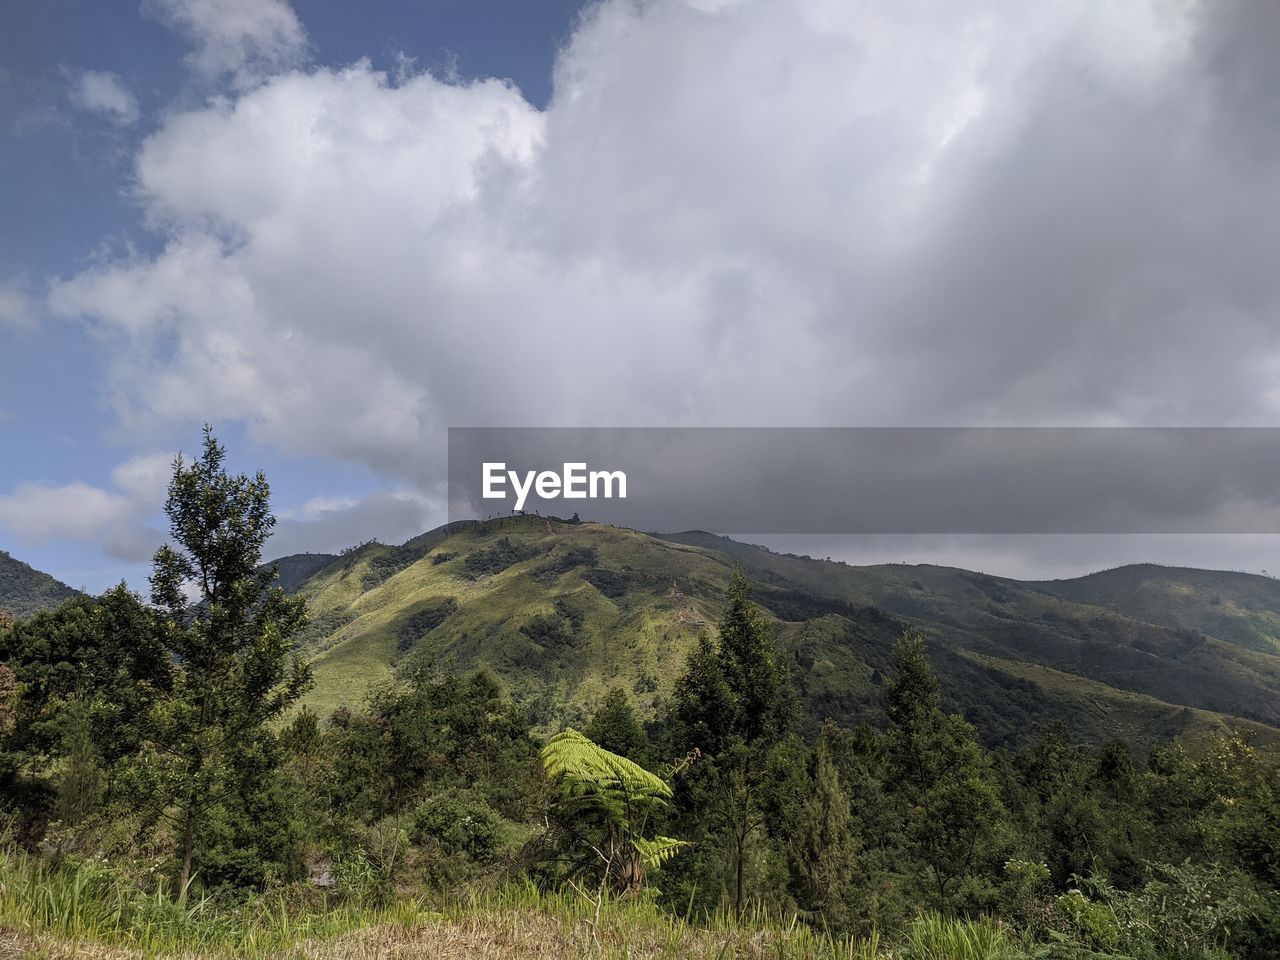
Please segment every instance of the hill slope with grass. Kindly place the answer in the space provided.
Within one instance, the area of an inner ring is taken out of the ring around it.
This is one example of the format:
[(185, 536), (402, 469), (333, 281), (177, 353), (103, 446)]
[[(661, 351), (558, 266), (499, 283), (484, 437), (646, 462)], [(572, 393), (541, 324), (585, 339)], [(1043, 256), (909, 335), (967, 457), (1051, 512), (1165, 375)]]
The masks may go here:
[(880, 717), (879, 685), (894, 639), (910, 624), (925, 630), (949, 706), (974, 720), (992, 743), (1019, 744), (1045, 726), (1062, 723), (1090, 740), (1122, 733), (1141, 743), (1239, 728), (1269, 742), (1280, 738), (1280, 657), (1266, 649), (1261, 601), (1220, 636), (1208, 611), (1193, 619), (1193, 604), (1163, 623), (1129, 614), (1100, 590), (1067, 597), (1065, 590), (932, 565), (857, 566), (784, 555), (701, 532), (661, 537), (600, 525), (518, 517), (441, 528), (397, 546), (369, 544), (330, 561), (297, 588), (313, 610), (301, 647), (314, 661), (317, 682), (308, 704), (322, 714), (359, 702), (399, 669), (465, 670), (484, 665), (498, 673), (540, 726), (583, 722), (611, 687), (622, 686), (642, 710), (650, 713), (670, 690), (700, 632), (713, 629), (732, 570), (741, 565), (753, 580), (756, 600), (771, 615), (801, 700), (803, 727), (811, 731), (827, 717), (848, 724)]
[(1036, 589), (1067, 600), (1108, 608), (1134, 619), (1176, 629), (1206, 634), (1255, 650), (1280, 655), (1280, 580), (1263, 575), (1138, 564), (1095, 573), (1080, 578), (1028, 584)]
[(0, 611), (7, 611), (18, 617), (24, 617), (43, 609), (52, 609), (66, 600), (81, 595), (79, 591), (13, 557), (4, 550), (0, 550)]

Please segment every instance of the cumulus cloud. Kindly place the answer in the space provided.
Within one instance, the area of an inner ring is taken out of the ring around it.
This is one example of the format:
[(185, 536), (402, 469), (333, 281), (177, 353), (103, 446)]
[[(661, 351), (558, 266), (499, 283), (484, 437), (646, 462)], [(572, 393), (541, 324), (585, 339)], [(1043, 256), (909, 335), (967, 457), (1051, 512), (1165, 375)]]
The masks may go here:
[(43, 546), (53, 541), (66, 540), (96, 543), (108, 554), (118, 559), (134, 562), (148, 559), (164, 537), (151, 523), (162, 506), (172, 461), (170, 454), (156, 453), (134, 457), (113, 470), (111, 489), (78, 482), (62, 484), (22, 483), (9, 493), (0, 495), (0, 528), (26, 546)]
[(273, 71), (296, 66), (303, 61), (307, 46), (306, 34), (293, 9), (283, 0), (144, 0), (143, 9), (157, 19), (177, 29), (193, 43), (195, 48), (188, 59), (190, 67), (208, 80), (225, 80), (242, 87)]
[(89, 70), (81, 73), (74, 83), (71, 92), (72, 102), (81, 109), (105, 116), (111, 122), (121, 126), (129, 126), (139, 119), (139, 108), (136, 98), (123, 84), (119, 76), (111, 72)]
[(51, 304), (62, 315), (91, 317), (107, 355), (109, 396), (132, 429), (210, 419), (243, 419), (254, 439), (286, 451), (353, 461), (422, 490), (442, 475), (445, 425), (1193, 424), (1271, 423), (1280, 408), (1280, 278), (1270, 261), (1280, 242), (1276, 45), (1280, 6), (1155, 0), (1130, 4), (923, 3), (606, 1), (589, 9), (557, 60), (553, 100), (540, 111), (506, 83), (378, 73), (368, 63), (293, 72), (306, 39), (285, 5), (174, 0), (162, 8), (198, 41), (196, 64), (208, 74), (259, 71), (253, 87), (167, 118), (136, 157), (137, 195), (163, 250), (95, 266), (53, 289)]
[[(58, 540), (94, 544), (111, 557), (133, 563), (148, 561), (166, 537), (162, 510), (172, 473), (173, 455), (165, 453), (149, 453), (126, 460), (112, 471), (110, 486), (97, 486), (80, 482), (58, 484), (24, 482), (0, 497), (0, 531), (27, 547), (41, 547)], [(277, 510), (278, 522), (263, 554), (269, 558), (304, 552), (332, 552), (373, 539), (386, 543), (399, 543), (427, 529), (443, 509), (439, 498), (406, 490), (376, 490), (362, 497), (314, 497), (296, 509)]]

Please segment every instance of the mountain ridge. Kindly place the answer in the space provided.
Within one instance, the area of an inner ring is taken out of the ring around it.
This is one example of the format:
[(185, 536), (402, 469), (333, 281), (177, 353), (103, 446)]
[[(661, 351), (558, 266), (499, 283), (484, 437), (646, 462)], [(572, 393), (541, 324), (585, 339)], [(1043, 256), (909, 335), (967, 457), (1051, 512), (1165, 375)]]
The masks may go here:
[[(437, 528), (397, 546), (366, 544), (327, 563), (297, 588), (314, 610), (301, 648), (315, 659), (317, 685), (309, 703), (321, 713), (357, 704), (369, 691), (405, 669), (464, 670), (484, 665), (498, 673), (540, 725), (582, 721), (612, 686), (623, 686), (644, 714), (653, 715), (669, 691), (699, 633), (714, 629), (730, 572), (741, 566), (753, 582), (756, 599), (770, 616), (802, 701), (803, 725), (812, 730), (825, 718), (851, 724), (880, 717), (878, 682), (896, 637), (909, 625), (925, 631), (950, 707), (973, 719), (994, 743), (1015, 745), (1036, 729), (1064, 722), (1088, 739), (1101, 740), (1120, 728), (1149, 743), (1181, 734), (1235, 729), (1269, 741), (1280, 740), (1280, 657), (1264, 649), (1266, 621), (1265, 596), (1254, 596), (1249, 618), (1223, 621), (1236, 632), (1229, 640), (1185, 625), (1152, 623), (1117, 610), (1118, 600), (1092, 586), (1073, 599), (1057, 595), (1042, 582), (1023, 582), (942, 566), (889, 564), (860, 567), (784, 554), (699, 531), (662, 535), (540, 517), (513, 517)], [(1200, 609), (1188, 599), (1180, 618)], [(1273, 608), (1280, 612), (1279, 582)]]

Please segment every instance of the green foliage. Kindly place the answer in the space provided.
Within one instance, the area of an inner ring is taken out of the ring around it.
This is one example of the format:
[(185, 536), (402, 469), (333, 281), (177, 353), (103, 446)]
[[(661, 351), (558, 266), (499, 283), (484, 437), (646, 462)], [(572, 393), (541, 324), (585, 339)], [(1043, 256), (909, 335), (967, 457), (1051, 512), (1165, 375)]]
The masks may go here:
[(706, 756), (709, 762), (697, 764), (679, 798), (681, 828), (699, 839), (699, 847), (679, 882), (692, 899), (700, 886), (708, 897), (729, 890), (735, 913), (741, 913), (757, 889), (781, 885), (771, 861), (784, 859), (766, 822), (766, 808), (771, 797), (762, 776), (785, 733), (790, 719), (790, 702), (785, 673), (779, 663), (773, 629), (757, 606), (751, 602), (747, 580), (739, 570), (731, 579), (726, 606), (718, 626), (718, 643), (703, 635), (688, 661), (686, 672), (676, 683), (670, 718), (670, 753), (691, 752)]
[[(292, 639), (305, 622), (305, 603), (274, 586), (275, 569), (261, 567), (261, 550), (275, 523), (265, 476), (230, 475), (224, 468), (226, 453), (206, 426), (201, 457), (189, 464), (177, 458), (165, 506), (173, 542), (157, 550), (152, 577), (152, 600), (164, 619), (161, 637), (176, 668), (171, 690), (157, 717), (154, 760), (145, 785), (147, 800), (176, 804), (180, 862), (179, 889), (185, 898), (202, 825), (207, 829), (220, 800), (245, 800), (256, 791), (251, 784), (272, 770), (274, 733), (267, 727), (297, 701), (310, 684), (310, 669), (292, 653)], [(245, 814), (244, 806), (219, 810), (234, 820)], [(192, 586), (198, 599), (191, 605), (185, 591)]]
[(1065, 929), (1074, 940), (1090, 947), (1105, 950), (1114, 950), (1120, 943), (1120, 922), (1114, 910), (1105, 904), (1090, 900), (1082, 891), (1073, 888), (1052, 901), (1052, 917), (1060, 929)]
[(643, 761), (650, 750), (648, 738), (629, 697), (622, 688), (614, 687), (608, 693), (588, 724), (585, 734), (589, 739), (607, 750), (638, 761)]
[(538, 554), (538, 550), (527, 544), (503, 536), (489, 546), (474, 551), (464, 559), (463, 568), (467, 575), (474, 579), (498, 574), (512, 566), (530, 559)]
[[(157, 565), (155, 611), (121, 588), (0, 629), (0, 795), (15, 838), (33, 852), (0, 855), (0, 925), (103, 938), (150, 955), (215, 946), (229, 956), (347, 949), (283, 934), (280, 926), (327, 932), (321, 906), (409, 935), (429, 904), (461, 905), (473, 891), (535, 880), (539, 894), (515, 887), (521, 911), (559, 910), (565, 938), (600, 955), (717, 956), (1035, 957), (1039, 960), (1275, 960), (1280, 933), (1280, 771), (1265, 739), (1196, 736), (1148, 752), (1141, 741), (1095, 738), (1096, 726), (1027, 729), (1019, 750), (982, 748), (975, 720), (1009, 723), (1007, 705), (958, 716), (957, 677), (983, 687), (1000, 669), (956, 651), (943, 631), (888, 638), (894, 618), (797, 594), (780, 574), (759, 595), (791, 613), (819, 612), (812, 624), (781, 624), (753, 600), (741, 575), (730, 582), (700, 548), (665, 549), (630, 532), (520, 518), (490, 529), (451, 528), (395, 548), (366, 544), (301, 588), (351, 637), (376, 628), (385, 648), (431, 633), (431, 640), (365, 702), (328, 714), (288, 706), (300, 601), (280, 597), (253, 552), (269, 526), (265, 482), (226, 475), (216, 454), (175, 472), (174, 544)], [(381, 590), (358, 592), (373, 557), (485, 550), (499, 528), (512, 550), (546, 558), (503, 576), (460, 583), (465, 564), (418, 564)], [(547, 653), (527, 668), (555, 678), (556, 686), (507, 688), (490, 672), (462, 673), (459, 643), (483, 659), (495, 638)], [(961, 581), (995, 611), (1030, 602), (1016, 584), (917, 568), (907, 575), (923, 608), (939, 583)], [(791, 721), (793, 690), (808, 704), (866, 715), (865, 725)], [(686, 665), (676, 678), (644, 643), (611, 647), (611, 624), (624, 621)], [(541, 742), (529, 719), (570, 717), (587, 725)], [(611, 600), (582, 581), (612, 569), (629, 589)], [(195, 904), (176, 903), (187, 849)], [(625, 940), (637, 916), (666, 944)], [(505, 943), (522, 945), (532, 913), (521, 913)], [(199, 600), (166, 591), (194, 574)], [(329, 587), (360, 599), (358, 624)], [(1241, 649), (1239, 666), (1262, 671), (1261, 653)], [(1105, 717), (1115, 702), (1103, 691), (1092, 707)], [(686, 758), (659, 774), (654, 756)], [(1065, 608), (1045, 593), (1038, 602), (1057, 615)], [(719, 608), (718, 629), (695, 632)]]
[(575, 629), (572, 621), (558, 612), (548, 614), (537, 614), (520, 627), (520, 631), (532, 642), (549, 651), (559, 651), (573, 645), (575, 641)]
[(457, 600), (451, 596), (440, 600), (431, 602), (408, 617), (401, 625), (398, 632), (397, 649), (402, 653), (407, 652), (428, 633), (441, 625), (450, 616), (458, 610)]
[(309, 612), (307, 622), (295, 635), (295, 643), (300, 648), (312, 648), (322, 645), (335, 633), (356, 619), (356, 612), (346, 609), (330, 609), (315, 613)]
[(523, 820), (540, 802), (541, 769), (536, 745), (530, 735), (526, 717), (512, 704), (492, 673), (480, 671), (464, 677), (417, 673), (400, 685), (381, 691), (372, 699), (367, 713), (336, 715), (329, 738), (333, 755), (332, 779), (324, 787), (339, 810), (369, 822), (413, 807), (428, 795), (452, 788), (475, 790), (496, 811), (511, 820)]
[(580, 866), (590, 862), (600, 869), (602, 885), (610, 880), (627, 893), (638, 891), (644, 884), (645, 868), (657, 868), (688, 844), (684, 841), (662, 836), (646, 837), (646, 826), (651, 816), (666, 805), (672, 794), (671, 786), (662, 778), (624, 757), (604, 749), (571, 727), (549, 739), (541, 752), (545, 772), (559, 785), (560, 795), (551, 808), (551, 815), (578, 851)]
[(634, 574), (605, 568), (586, 570), (582, 577), (604, 596), (614, 600), (624, 598), (637, 584), (638, 579)]
[(446, 855), (461, 854), (476, 862), (486, 862), (497, 856), (503, 840), (502, 818), (483, 798), (465, 790), (454, 789), (432, 797), (420, 804), (414, 812), (410, 837), (418, 846), (434, 845)]
[(1000, 827), (1005, 815), (988, 764), (977, 743), (974, 728), (960, 717), (942, 713), (939, 686), (926, 654), (923, 635), (909, 630), (894, 649), (894, 662), (898, 674), (884, 682), (890, 726), (887, 752), (903, 815), (907, 853), (923, 867), (931, 882), (918, 884), (918, 893), (939, 910), (960, 906), (972, 910), (990, 906), (995, 892), (989, 880), (1001, 851)]
[(850, 802), (832, 758), (831, 734), (825, 731), (816, 748), (811, 783), (789, 835), (794, 892), (798, 904), (812, 916), (820, 917), (834, 929), (847, 929), (851, 921), (850, 904), (854, 897), (858, 847)]
[(11, 669), (22, 692), (7, 748), (31, 759), (44, 755), (61, 756), (63, 737), (57, 716), (72, 700), (82, 705), (93, 742), (104, 759), (112, 761), (136, 751), (141, 741), (153, 735), (152, 708), (156, 701), (171, 690), (174, 670), (163, 645), (155, 615), (122, 584), (96, 599), (76, 597), (56, 610), (40, 612), (0, 633), (0, 660)]
[(1143, 957), (1174, 957), (1209, 960), (1232, 955), (1233, 949), (1248, 945), (1250, 923), (1268, 908), (1267, 899), (1238, 871), (1219, 865), (1187, 862), (1180, 865), (1151, 864), (1148, 880), (1138, 889), (1126, 892), (1117, 891), (1095, 878), (1091, 886), (1114, 912), (1120, 945), (1128, 952)]
[(394, 547), (377, 546), (368, 552), (367, 566), (362, 578), (363, 589), (372, 590), (424, 557), (431, 547), (414, 541)]
[(907, 960), (1020, 960), (1025, 954), (995, 922), (986, 919), (976, 920), (953, 920), (936, 913), (929, 913), (912, 922), (908, 927), (899, 954)]
[(0, 611), (7, 611), (19, 618), (28, 617), (40, 611), (54, 608), (66, 601), (82, 595), (78, 591), (0, 550)]
[[(797, 706), (794, 729), (811, 739), (828, 718), (848, 727), (884, 722), (878, 678), (891, 671), (891, 645), (913, 623), (937, 639), (932, 652), (945, 712), (961, 714), (976, 726), (985, 747), (1022, 748), (1056, 720), (1065, 721), (1078, 741), (1096, 743), (1121, 735), (1139, 755), (1154, 743), (1181, 735), (1211, 738), (1230, 729), (1255, 731), (1262, 742), (1280, 743), (1280, 733), (1233, 718), (1248, 714), (1280, 723), (1280, 675), (1268, 655), (1210, 639), (1189, 652), (1176, 630), (1047, 594), (1038, 586), (936, 568), (899, 566), (855, 567), (783, 556), (718, 538), (683, 536), (695, 546), (602, 525), (550, 523), (536, 517), (516, 517), (480, 524), (460, 525), (430, 534), (428, 558), (451, 555), (443, 564), (419, 562), (401, 571), (390, 586), (364, 590), (365, 568), (390, 547), (364, 547), (349, 562), (325, 567), (301, 590), (318, 612), (345, 611), (324, 637), (309, 627), (306, 650), (315, 657), (317, 683), (307, 702), (321, 714), (358, 703), (400, 666), (398, 627), (428, 597), (455, 596), (459, 611), (431, 633), (430, 658), (442, 668), (462, 672), (485, 664), (494, 668), (521, 703), (542, 702), (536, 724), (548, 731), (567, 721), (580, 725), (607, 686), (627, 686), (641, 694), (636, 704), (648, 721), (659, 699), (668, 701), (701, 627), (720, 618), (734, 562), (742, 565), (756, 584), (753, 596), (774, 629), (778, 667), (786, 668)], [(584, 616), (582, 634), (550, 656), (519, 628), (566, 596)], [(464, 558), (492, 549), (501, 539), (528, 562), (502, 568), (500, 576), (468, 574)], [(591, 555), (597, 563), (558, 572), (559, 562)]]

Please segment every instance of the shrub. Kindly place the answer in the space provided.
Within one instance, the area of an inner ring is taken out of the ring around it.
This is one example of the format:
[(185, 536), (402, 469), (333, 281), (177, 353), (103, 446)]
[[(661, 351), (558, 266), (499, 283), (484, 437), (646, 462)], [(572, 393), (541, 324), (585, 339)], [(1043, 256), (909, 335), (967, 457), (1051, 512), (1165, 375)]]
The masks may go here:
[(530, 544), (512, 542), (509, 537), (502, 537), (490, 547), (480, 549), (467, 556), (463, 564), (466, 574), (472, 579), (497, 574), (516, 564), (532, 558), (540, 552), (538, 548)]
[(463, 855), (478, 862), (492, 859), (500, 849), (502, 842), (502, 818), (480, 797), (466, 790), (452, 790), (424, 801), (415, 811), (409, 838), (418, 846), (434, 845), (446, 855)]

